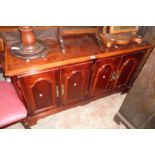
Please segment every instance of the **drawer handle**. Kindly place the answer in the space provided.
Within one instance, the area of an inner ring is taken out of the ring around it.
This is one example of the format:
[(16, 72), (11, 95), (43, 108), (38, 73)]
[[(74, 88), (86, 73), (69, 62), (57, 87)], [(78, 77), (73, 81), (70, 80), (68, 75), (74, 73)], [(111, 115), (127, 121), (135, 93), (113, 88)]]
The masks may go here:
[(65, 94), (64, 89), (64, 85), (63, 83), (61, 87), (62, 91), (61, 89), (61, 95), (64, 96), (64, 92)]

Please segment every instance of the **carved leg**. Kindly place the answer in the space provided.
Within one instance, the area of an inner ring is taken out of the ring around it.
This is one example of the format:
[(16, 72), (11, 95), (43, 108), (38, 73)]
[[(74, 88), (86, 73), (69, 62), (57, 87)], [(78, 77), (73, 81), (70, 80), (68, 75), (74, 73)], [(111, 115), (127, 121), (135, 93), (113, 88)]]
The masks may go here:
[(30, 118), (32, 117), (28, 118), (28, 122), (29, 126), (32, 126), (37, 124), (38, 119), (34, 118)]
[(21, 122), (25, 129), (31, 129), (29, 123), (25, 118), (22, 122), (21, 120)]
[(37, 119), (31, 118), (27, 118), (21, 121), (21, 122), (24, 127), (24, 128), (28, 129), (32, 129), (30, 127), (37, 124)]

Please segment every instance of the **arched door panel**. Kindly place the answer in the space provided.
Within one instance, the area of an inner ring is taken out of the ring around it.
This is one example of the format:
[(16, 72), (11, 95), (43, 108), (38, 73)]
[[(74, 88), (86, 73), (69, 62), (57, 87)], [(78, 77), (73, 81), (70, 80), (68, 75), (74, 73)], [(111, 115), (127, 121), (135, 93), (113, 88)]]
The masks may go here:
[(74, 104), (84, 99), (88, 94), (89, 85), (90, 77), (92, 67), (92, 63), (91, 61), (89, 62), (83, 63), (75, 65), (68, 66), (61, 69), (61, 100), (63, 104)]

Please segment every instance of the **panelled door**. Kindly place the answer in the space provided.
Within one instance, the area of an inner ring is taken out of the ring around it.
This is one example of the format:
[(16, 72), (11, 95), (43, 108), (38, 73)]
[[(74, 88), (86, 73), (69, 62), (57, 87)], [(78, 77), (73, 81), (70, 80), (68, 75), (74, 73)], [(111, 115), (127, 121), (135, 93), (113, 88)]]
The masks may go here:
[(127, 55), (123, 57), (121, 64), (117, 73), (116, 78), (117, 80), (115, 81), (114, 88), (121, 88), (125, 87), (123, 88), (127, 87), (138, 65), (144, 54), (143, 50), (142, 52), (141, 52), (134, 54)]
[(88, 94), (89, 84), (92, 68), (92, 61), (90, 61), (88, 62), (77, 64), (72, 65), (61, 68), (60, 72), (61, 75), (60, 80), (61, 98), (61, 102), (63, 105), (79, 103), (78, 102), (86, 98)]
[(91, 96), (94, 96), (102, 94), (108, 91), (111, 91), (112, 86), (113, 82), (115, 79), (115, 77), (116, 71), (119, 65), (121, 58), (119, 57), (115, 57), (113, 58), (97, 60), (94, 68), (95, 68), (93, 75), (92, 81), (91, 84)]
[(28, 105), (28, 107), (32, 114), (33, 113), (34, 113), (47, 108), (56, 108), (58, 105), (57, 101), (57, 97), (59, 97), (58, 83), (58, 79), (60, 78), (57, 78), (58, 70), (52, 70), (54, 71), (50, 71), (42, 73), (26, 76), (19, 79), (20, 80), (21, 90), (22, 90), (26, 101)]

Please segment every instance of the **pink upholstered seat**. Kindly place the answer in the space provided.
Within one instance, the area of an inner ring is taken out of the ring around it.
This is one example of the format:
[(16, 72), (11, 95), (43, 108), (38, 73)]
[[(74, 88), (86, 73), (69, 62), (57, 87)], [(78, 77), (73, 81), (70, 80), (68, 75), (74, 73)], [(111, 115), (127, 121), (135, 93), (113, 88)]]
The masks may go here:
[(14, 87), (13, 87), (12, 83), (7, 82), (3, 81), (0, 81), (0, 127), (4, 126), (17, 121), (22, 119), (26, 117), (27, 113), (27, 112), (23, 104), (19, 98)]

